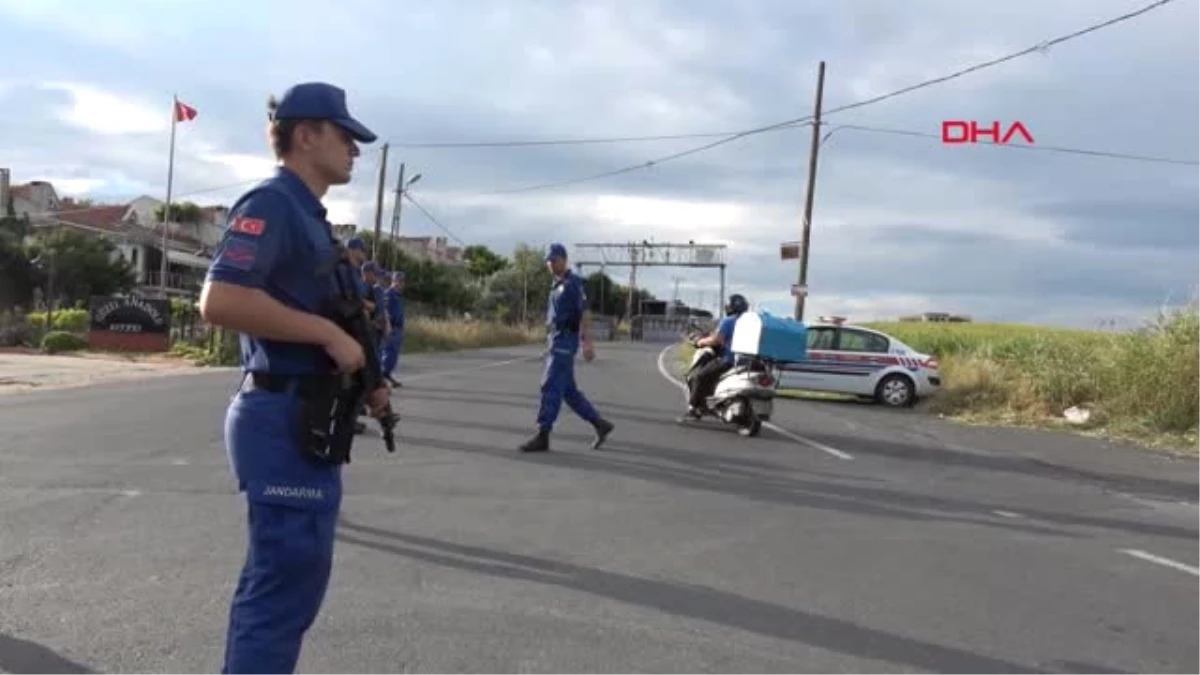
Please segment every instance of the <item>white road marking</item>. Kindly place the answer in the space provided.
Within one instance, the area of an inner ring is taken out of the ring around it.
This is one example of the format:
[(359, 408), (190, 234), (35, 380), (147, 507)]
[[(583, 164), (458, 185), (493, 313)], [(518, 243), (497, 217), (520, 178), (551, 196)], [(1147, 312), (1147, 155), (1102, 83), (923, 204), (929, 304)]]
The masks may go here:
[[(854, 460), (853, 456), (840, 450), (811, 439), (801, 436), (769, 422), (764, 422), (764, 426), (798, 443), (812, 447), (844, 460)], [(657, 359), (657, 364), (659, 372), (665, 379), (687, 393), (687, 385), (674, 377), (667, 368), (664, 360), (667, 353), (675, 345), (669, 345), (659, 352)]]
[(1200, 568), (1191, 566), (1166, 558), (1154, 555), (1141, 550), (1129, 549), (1123, 549), (1120, 551), (1134, 557), (1168, 567), (1187, 572), (1195, 576), (1200, 577)]
[(1002, 510), (993, 510), (992, 513), (999, 516), (1007, 518), (1021, 518), (1020, 514), (1014, 512)]
[(854, 460), (853, 456), (840, 450), (811, 439), (804, 437), (782, 428), (770, 422), (764, 422), (764, 426), (773, 430), (799, 443), (804, 444), (827, 453), (844, 460)]
[(172, 461), (172, 465), (181, 466), (188, 465), (191, 463), (185, 459), (176, 459)]
[(142, 495), (141, 491), (137, 490), (124, 490), (120, 493), (127, 497), (136, 497)]
[(514, 363), (533, 360), (542, 358), (543, 354), (539, 354), (483, 364), (478, 366), (454, 370), (425, 373), (409, 376), (404, 376), (399, 378), (404, 382), (426, 378), (444, 376), (471, 372), (498, 367)]

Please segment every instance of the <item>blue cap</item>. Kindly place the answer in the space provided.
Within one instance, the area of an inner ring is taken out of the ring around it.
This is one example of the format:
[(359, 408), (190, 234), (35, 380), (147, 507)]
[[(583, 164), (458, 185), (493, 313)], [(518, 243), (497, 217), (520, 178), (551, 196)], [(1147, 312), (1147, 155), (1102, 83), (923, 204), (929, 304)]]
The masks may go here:
[(559, 243), (554, 243), (547, 248), (545, 260), (549, 260), (557, 258), (565, 260), (568, 258), (566, 247)]
[(359, 142), (370, 143), (376, 140), (377, 136), (350, 115), (346, 102), (345, 90), (323, 82), (310, 82), (295, 85), (286, 90), (278, 102), (274, 115), (274, 119), (311, 119), (331, 121), (348, 132)]
[(360, 237), (354, 237), (348, 241), (346, 247), (350, 250), (362, 251), (364, 252), (368, 250), (365, 243)]
[(363, 264), (362, 269), (363, 272), (371, 272), (373, 273), (379, 271), (379, 266), (373, 261), (368, 261)]
[(406, 277), (404, 271), (395, 271), (392, 275), (393, 281), (404, 281)]

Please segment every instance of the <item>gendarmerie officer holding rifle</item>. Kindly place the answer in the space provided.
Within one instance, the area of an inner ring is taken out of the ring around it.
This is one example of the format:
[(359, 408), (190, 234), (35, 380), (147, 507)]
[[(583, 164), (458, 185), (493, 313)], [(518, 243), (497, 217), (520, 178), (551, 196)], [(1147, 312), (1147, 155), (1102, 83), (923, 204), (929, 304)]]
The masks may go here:
[[(348, 113), (344, 90), (325, 83), (297, 84), (269, 103), (269, 141), (280, 164), (275, 174), (242, 196), (230, 211), (227, 229), (208, 273), (199, 306), (209, 323), (240, 332), (244, 382), (227, 409), (225, 436), (228, 459), (248, 507), (248, 552), (231, 604), (223, 672), (294, 672), (304, 635), (318, 615), (330, 577), (336, 525), (342, 497), (341, 465), (348, 461), (349, 445), (361, 401), (381, 422), (391, 450), (389, 388), (369, 366), (378, 361), (377, 346), (356, 332), (366, 321), (348, 257), (334, 237), (321, 200), (330, 186), (349, 183), (359, 143), (372, 143), (377, 137)], [(350, 382), (360, 383), (352, 401), (343, 400)]]

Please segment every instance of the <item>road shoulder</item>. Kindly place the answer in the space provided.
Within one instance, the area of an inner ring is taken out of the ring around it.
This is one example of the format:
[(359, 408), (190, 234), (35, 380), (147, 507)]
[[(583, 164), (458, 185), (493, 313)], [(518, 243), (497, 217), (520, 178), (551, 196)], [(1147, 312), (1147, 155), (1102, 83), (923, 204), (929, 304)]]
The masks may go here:
[(213, 372), (213, 369), (193, 365), (187, 362), (164, 355), (148, 355), (128, 356), (113, 354), (85, 352), (67, 355), (50, 355), (33, 352), (7, 351), (0, 353), (0, 396), (19, 394), (35, 391), (83, 387), (109, 382), (134, 380), (161, 376)]

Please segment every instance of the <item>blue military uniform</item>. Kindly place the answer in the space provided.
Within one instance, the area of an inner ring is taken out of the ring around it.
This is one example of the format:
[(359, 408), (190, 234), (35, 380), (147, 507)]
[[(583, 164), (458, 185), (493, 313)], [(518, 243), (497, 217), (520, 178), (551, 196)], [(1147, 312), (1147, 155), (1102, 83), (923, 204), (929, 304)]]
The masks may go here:
[[(394, 382), (393, 372), (397, 365), (403, 341), (405, 322), (405, 305), (402, 293), (393, 287), (388, 287), (385, 292), (385, 298), (388, 317), (391, 327), (391, 331), (385, 344), (382, 369), (385, 376)], [(392, 274), (393, 280), (403, 281), (405, 276), (403, 271), (397, 271)]]
[(364, 278), (364, 294), (374, 305), (374, 309), (370, 314), (371, 323), (376, 329), (376, 344), (379, 350), (374, 356), (379, 362), (382, 368), (384, 339), (383, 330), (383, 325), (387, 322), (384, 289), (380, 287), (379, 279), (386, 271), (374, 262), (368, 262), (363, 265), (363, 272), (371, 271), (375, 276), (375, 281), (370, 281)]
[[(321, 346), (264, 339), (242, 333), (240, 341), (244, 382), (227, 409), (224, 434), (229, 464), (240, 491), (245, 493), (248, 511), (248, 552), (231, 602), (223, 672), (294, 672), (304, 635), (318, 615), (331, 573), (335, 529), (342, 497), (341, 467), (305, 455), (298, 428), (302, 376), (330, 376), (336, 367)], [(239, 199), (230, 211), (229, 223), (206, 280), (260, 289), (282, 304), (301, 311), (319, 313), (333, 292), (333, 263), (339, 255), (326, 212), (319, 199), (295, 172), (283, 167)], [(370, 142), (375, 136), (348, 116), (342, 91), (326, 84), (293, 86), (280, 100), (277, 117), (299, 116), (334, 120), (361, 142)]]
[[(541, 386), (541, 403), (537, 417), (538, 433), (520, 447), (525, 452), (545, 451), (549, 449), (549, 436), (564, 401), (580, 417), (594, 426), (597, 435), (592, 447), (599, 448), (614, 426), (602, 418), (576, 384), (574, 368), (575, 359), (580, 346), (581, 325), (587, 302), (582, 279), (567, 268), (563, 274), (555, 279), (550, 292), (547, 310), (548, 348)], [(566, 248), (559, 244), (552, 244), (545, 257), (548, 262), (555, 259), (567, 260)]]
[[(364, 265), (352, 265), (354, 271), (355, 281), (360, 296), (364, 297), (368, 297), (368, 291), (367, 286), (361, 270)], [(356, 237), (349, 240), (346, 245), (347, 250), (359, 252), (365, 255), (368, 249), (362, 239)]]

